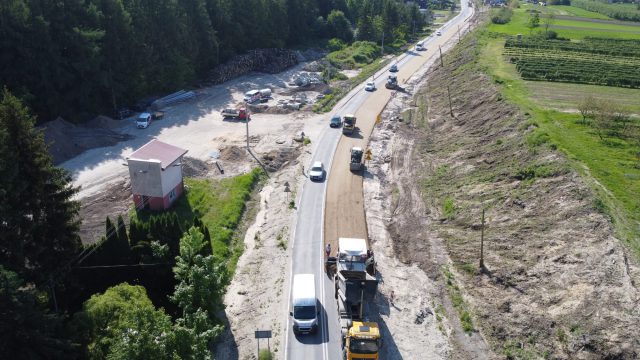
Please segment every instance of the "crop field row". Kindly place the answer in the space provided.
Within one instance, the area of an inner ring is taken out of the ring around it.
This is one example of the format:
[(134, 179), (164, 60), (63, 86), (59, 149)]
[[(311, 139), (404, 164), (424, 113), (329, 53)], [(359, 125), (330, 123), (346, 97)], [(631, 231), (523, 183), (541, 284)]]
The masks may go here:
[(637, 71), (640, 66), (640, 64), (630, 65), (632, 64), (619, 64), (595, 61), (591, 61), (584, 59), (570, 59), (564, 58), (560, 59), (549, 57), (545, 58), (539, 57), (529, 57), (522, 54), (518, 56), (510, 56), (510, 61), (516, 65), (516, 68), (524, 80), (538, 80), (594, 84), (612, 86), (635, 88), (640, 88), (640, 72)]
[(640, 66), (640, 58), (616, 56), (610, 56), (598, 54), (578, 53), (565, 51), (549, 50), (536, 51), (533, 49), (511, 48), (505, 48), (504, 53), (507, 57), (517, 57), (538, 58), (542, 61), (582, 61), (608, 63), (608, 64), (631, 65), (636, 67)]
[(580, 42), (576, 42), (557, 40), (547, 40), (536, 38), (523, 38), (519, 40), (512, 37), (506, 40), (504, 52), (505, 57), (512, 63), (516, 65), (516, 69), (524, 80), (534, 80), (590, 84), (634, 88), (640, 88), (640, 41), (630, 40), (586, 39)]
[(519, 40), (514, 37), (508, 37), (505, 43), (505, 48), (522, 48), (543, 50), (548, 49), (570, 52), (633, 57), (640, 58), (640, 40), (605, 39), (601, 38), (586, 38), (579, 42), (562, 40), (547, 40), (538, 38), (526, 37)]

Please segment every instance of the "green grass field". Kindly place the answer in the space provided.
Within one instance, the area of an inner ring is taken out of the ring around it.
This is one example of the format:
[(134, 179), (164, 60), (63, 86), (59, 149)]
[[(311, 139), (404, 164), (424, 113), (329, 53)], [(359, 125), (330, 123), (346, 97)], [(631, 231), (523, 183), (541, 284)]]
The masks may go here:
[[(506, 62), (503, 56), (503, 40), (492, 38), (485, 33), (482, 39), (485, 44), (480, 55), (479, 63), (496, 82), (502, 84), (501, 91), (505, 97), (531, 116), (531, 122), (539, 126), (537, 131), (548, 135), (551, 143), (566, 154), (577, 171), (581, 173), (597, 194), (612, 219), (618, 235), (625, 240), (636, 255), (640, 257), (640, 191), (640, 160), (636, 156), (640, 149), (637, 145), (616, 139), (606, 143), (600, 140), (590, 127), (580, 123), (581, 118), (579, 114), (558, 112), (539, 105), (542, 99), (535, 94), (545, 93), (559, 85), (564, 86), (571, 85), (571, 90), (583, 87), (584, 91), (600, 90), (609, 96), (614, 96), (609, 89), (599, 89), (605, 87), (594, 87), (584, 88), (586, 85), (537, 83), (537, 88), (530, 88), (531, 83), (521, 80), (513, 64)], [(634, 93), (638, 95), (639, 89), (625, 94), (630, 98)], [(599, 97), (598, 92), (589, 92), (594, 96)]]
[[(582, 39), (586, 37), (604, 37), (622, 39), (640, 39), (640, 28), (633, 24), (628, 25), (604, 23), (600, 23), (588, 21), (556, 19), (553, 23), (550, 29), (557, 32), (558, 36), (571, 39)], [(501, 25), (497, 24), (490, 24), (487, 29), (491, 32), (508, 35), (515, 35), (519, 34), (528, 35), (533, 32), (544, 31), (544, 19), (541, 18), (539, 27), (532, 29), (527, 27), (529, 16), (526, 9), (535, 9), (541, 11), (543, 15), (546, 8), (538, 6), (525, 4), (518, 9), (514, 9), (514, 13), (510, 23)], [(562, 11), (568, 12), (568, 8), (585, 18), (601, 19), (604, 15), (588, 12), (581, 9), (564, 6)], [(559, 10), (552, 6), (551, 11), (555, 13)]]
[(594, 12), (589, 11), (579, 8), (571, 6), (557, 5), (552, 6), (546, 6), (547, 9), (552, 11), (554, 14), (564, 16), (572, 16), (585, 18), (605, 20), (613, 20), (605, 15)]
[(553, 109), (564, 111), (575, 111), (578, 107), (580, 101), (590, 95), (597, 98), (616, 102), (625, 106), (632, 112), (636, 114), (640, 114), (640, 89), (631, 89), (605, 86), (547, 82), (539, 81), (525, 81), (524, 83), (530, 95), (530, 98), (540, 106), (544, 106)]
[[(177, 213), (181, 224), (192, 223), (194, 217), (198, 217), (208, 228), (211, 236), (211, 245), (215, 256), (222, 258), (229, 259), (228, 266), (230, 270), (234, 271), (237, 260), (241, 254), (243, 249), (241, 240), (239, 245), (233, 240), (233, 236), (240, 223), (248, 201), (256, 184), (260, 179), (263, 173), (259, 167), (249, 173), (219, 180), (184, 178), (186, 190), (184, 196), (180, 197), (170, 210)], [(131, 217), (145, 221), (154, 213), (146, 211), (135, 212), (131, 211)]]

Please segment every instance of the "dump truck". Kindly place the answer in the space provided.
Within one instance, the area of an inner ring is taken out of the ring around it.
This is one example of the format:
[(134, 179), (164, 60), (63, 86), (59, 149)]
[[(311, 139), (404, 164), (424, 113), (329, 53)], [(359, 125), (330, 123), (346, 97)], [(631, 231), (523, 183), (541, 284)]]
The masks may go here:
[(361, 171), (364, 169), (363, 156), (363, 149), (359, 147), (354, 147), (351, 149), (350, 164), (350, 170), (353, 171)]
[(356, 119), (355, 115), (351, 114), (348, 114), (344, 116), (343, 121), (343, 130), (342, 128), (343, 133), (348, 135), (353, 133), (355, 130), (356, 123)]
[(223, 117), (223, 119), (228, 120), (250, 120), (250, 115), (246, 108), (241, 108), (237, 109), (233, 108), (224, 108), (221, 113)]
[(385, 86), (388, 89), (396, 89), (398, 88), (398, 84), (397, 77), (396, 75), (389, 75), (386, 83)]
[(342, 340), (343, 359), (379, 359), (378, 354), (382, 341), (378, 324), (365, 319), (367, 304), (372, 303), (377, 290), (378, 281), (376, 277), (375, 261), (372, 253), (368, 251), (365, 239), (349, 238), (338, 238), (339, 250), (337, 258), (333, 258), (335, 273), (334, 279), (335, 297), (337, 301)]

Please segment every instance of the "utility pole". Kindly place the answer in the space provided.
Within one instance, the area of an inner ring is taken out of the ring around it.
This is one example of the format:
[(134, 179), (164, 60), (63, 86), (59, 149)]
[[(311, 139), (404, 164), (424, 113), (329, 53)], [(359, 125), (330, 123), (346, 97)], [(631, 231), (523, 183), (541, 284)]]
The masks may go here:
[(249, 114), (247, 114), (247, 116), (245, 120), (246, 126), (246, 143), (247, 151), (250, 152), (249, 143), (249, 129), (248, 125), (250, 117), (249, 118)]
[(384, 56), (384, 30), (382, 33), (382, 44), (381, 48), (382, 56)]
[(459, 43), (461, 40), (461, 38), (460, 25), (458, 25), (458, 31), (459, 39)]
[(413, 28), (412, 37), (415, 37), (415, 29), (416, 23), (414, 19), (413, 22)]
[(443, 58), (440, 44), (439, 46), (440, 58), (441, 62), (441, 66), (444, 67)]
[(450, 88), (448, 84), (447, 85), (447, 89), (449, 104), (450, 112), (450, 116), (453, 117), (454, 117), (454, 115), (452, 109), (452, 104), (450, 92)]
[(483, 207), (482, 213), (481, 232), (481, 240), (480, 259), (479, 266), (481, 271), (485, 268), (484, 263), (483, 253), (484, 237), (485, 214), (485, 211)]

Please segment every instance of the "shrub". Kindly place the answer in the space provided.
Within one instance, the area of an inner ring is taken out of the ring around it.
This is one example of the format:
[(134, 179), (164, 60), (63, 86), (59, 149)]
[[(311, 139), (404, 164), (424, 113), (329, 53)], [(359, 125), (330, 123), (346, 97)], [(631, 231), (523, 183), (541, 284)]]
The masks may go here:
[(259, 355), (258, 360), (271, 360), (274, 358), (272, 353), (269, 350), (265, 349), (261, 349)]
[(450, 197), (448, 197), (444, 200), (443, 205), (443, 216), (448, 219), (450, 220), (454, 218), (456, 212), (456, 208), (453, 199)]
[(509, 23), (513, 15), (513, 10), (510, 8), (505, 7), (505, 8), (496, 9), (492, 9), (491, 12), (491, 19), (492, 23), (497, 24), (505, 24)]
[(346, 45), (342, 40), (335, 38), (333, 38), (328, 41), (327, 46), (328, 50), (331, 52), (343, 50), (346, 46)]

